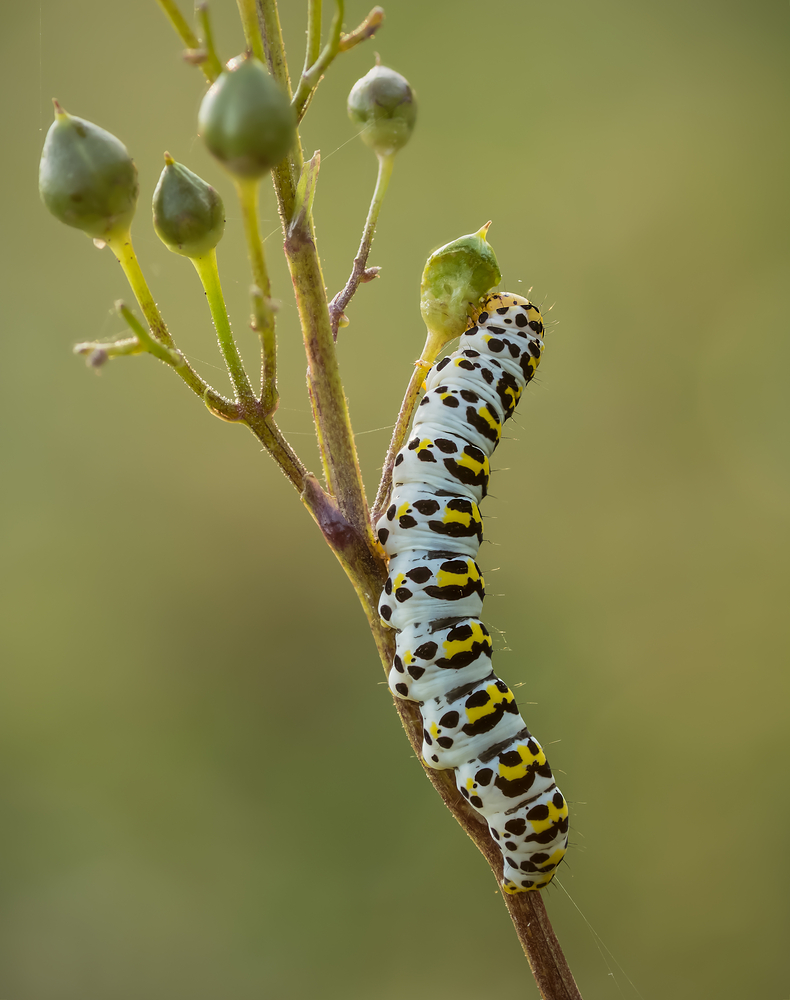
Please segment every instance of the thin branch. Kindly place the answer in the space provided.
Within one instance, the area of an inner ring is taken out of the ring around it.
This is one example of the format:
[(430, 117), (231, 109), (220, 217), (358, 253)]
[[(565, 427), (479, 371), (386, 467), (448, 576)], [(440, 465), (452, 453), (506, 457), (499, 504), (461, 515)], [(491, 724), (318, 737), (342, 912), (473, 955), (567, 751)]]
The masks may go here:
[(261, 390), (260, 405), (264, 415), (269, 416), (276, 411), (279, 401), (279, 394), (277, 388), (277, 369), (276, 342), (274, 334), (274, 322), (276, 306), (272, 299), (264, 297), (263, 293), (256, 285), (252, 285), (250, 290), (252, 310), (251, 328), (258, 333), (261, 341)]
[(309, 473), (290, 445), (285, 439), (277, 425), (272, 418), (260, 413), (252, 413), (245, 418), (245, 422), (253, 433), (264, 446), (284, 474), (301, 495), (305, 488), (305, 483)]
[(150, 353), (159, 359), (174, 367), (180, 367), (184, 360), (182, 355), (175, 349), (163, 346), (157, 341), (153, 339), (149, 331), (143, 327), (123, 301), (119, 300), (115, 303), (116, 312), (122, 317), (134, 334), (141, 351)]
[(297, 120), (301, 121), (310, 103), (321, 78), (339, 53), (347, 51), (373, 36), (383, 21), (385, 11), (380, 7), (374, 7), (361, 24), (347, 35), (342, 32), (342, 24), (344, 13), (344, 0), (336, 0), (336, 12), (330, 30), (330, 39), (319, 55), (321, 5), (320, 0), (310, 0), (308, 12), (308, 41), (304, 68), (292, 103), (297, 113)]
[[(121, 265), (150, 329), (150, 343), (148, 350), (173, 368), (190, 388), (200, 397), (213, 412), (227, 420), (236, 421), (240, 419), (238, 408), (219, 393), (199, 376), (176, 346), (156, 305), (141, 270), (134, 251), (130, 235), (127, 231), (106, 242)], [(159, 351), (161, 347), (168, 349), (166, 356)], [(175, 352), (180, 361), (174, 361), (171, 352)]]
[(333, 338), (337, 341), (338, 329), (346, 308), (361, 282), (372, 280), (379, 274), (378, 269), (367, 269), (367, 263), (380, 210), (391, 176), (394, 160), (394, 154), (386, 156), (379, 155), (377, 180), (357, 254), (354, 260), (351, 274), (344, 288), (333, 299), (329, 307), (332, 326)]
[(191, 259), (203, 286), (214, 324), (220, 349), (233, 385), (237, 400), (245, 417), (250, 408), (257, 409), (257, 400), (253, 392), (235, 341), (233, 337), (223, 294), (217, 266), (216, 251), (213, 249), (204, 256)]
[(265, 57), (264, 53), (262, 37), (255, 0), (236, 0), (243, 28), (247, 46), (256, 58), (263, 62)]
[(197, 4), (196, 12), (202, 31), (202, 47), (205, 51), (206, 55), (204, 71), (208, 79), (212, 81), (216, 79), (222, 71), (222, 63), (217, 54), (215, 47), (209, 13), (209, 6), (207, 2)]
[(73, 353), (86, 356), (86, 362), (89, 367), (100, 368), (110, 359), (125, 356), (132, 356), (147, 353), (141, 345), (137, 337), (129, 337), (107, 342), (103, 341), (97, 341), (81, 342), (74, 345)]
[(381, 477), (371, 515), (371, 519), (374, 526), (389, 501), (392, 483), (392, 473), (396, 456), (404, 445), (420, 390), (430, 366), (418, 360), (410, 380), (402, 403), (384, 462)]
[(376, 32), (383, 22), (384, 18), (384, 9), (376, 5), (370, 12), (362, 23), (355, 29), (351, 32), (343, 35), (340, 40), (339, 50), (343, 52), (347, 51), (359, 44), (373, 37)]
[(201, 47), (200, 42), (173, 0), (157, 0), (160, 6), (184, 45), (186, 50), (184, 54), (189, 62), (199, 66), (209, 82), (213, 83), (221, 69), (221, 65), (218, 70), (210, 59), (209, 53), (205, 48)]
[[(253, 324), (261, 339), (261, 403), (265, 413), (272, 413), (278, 404), (275, 384), (276, 372), (276, 352), (275, 311), (272, 305), (270, 281), (259, 226), (258, 214), (259, 194), (259, 180), (237, 178), (236, 188), (242, 212), (243, 224), (253, 279)], [(260, 297), (260, 303), (256, 298), (256, 289)]]
[(199, 46), (199, 40), (174, 1), (175, 0), (157, 0), (163, 11), (186, 48), (191, 49), (197, 49)]
[(315, 90), (321, 78), (340, 50), (340, 44), (345, 0), (335, 0), (336, 10), (330, 29), (330, 37), (324, 49), (310, 67), (304, 70), (292, 102), (294, 108), (296, 112), (298, 123), (303, 117)]
[(322, 29), (321, 25), (322, 17), (322, 0), (308, 0), (308, 15), (307, 38), (303, 77), (318, 59), (320, 51)]

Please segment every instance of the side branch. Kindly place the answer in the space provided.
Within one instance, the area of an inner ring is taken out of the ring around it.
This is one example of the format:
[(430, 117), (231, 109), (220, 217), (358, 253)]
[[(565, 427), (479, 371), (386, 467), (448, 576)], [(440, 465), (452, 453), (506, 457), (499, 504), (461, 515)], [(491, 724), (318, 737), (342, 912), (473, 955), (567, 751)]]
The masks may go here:
[(200, 5), (198, 12), (204, 32), (204, 39), (202, 45), (173, 0), (157, 0), (165, 15), (185, 46), (184, 57), (191, 63), (199, 65), (209, 83), (213, 83), (221, 71), (222, 67), (214, 49), (208, 18), (208, 14), (204, 4)]
[(383, 21), (385, 11), (380, 7), (374, 7), (360, 25), (350, 33), (344, 34), (342, 30), (344, 11), (344, 0), (335, 0), (337, 9), (331, 26), (329, 40), (319, 55), (321, 7), (320, 0), (310, 0), (308, 11), (308, 38), (304, 69), (292, 102), (299, 122), (303, 118), (322, 77), (339, 53), (347, 51), (373, 36)]
[(358, 251), (354, 260), (351, 274), (345, 286), (333, 299), (329, 307), (334, 341), (337, 340), (338, 331), (345, 309), (361, 283), (374, 279), (380, 273), (378, 268), (367, 269), (367, 263), (382, 202), (387, 189), (392, 172), (395, 155), (386, 156), (378, 155), (378, 171), (377, 180)]
[(418, 360), (412, 375), (401, 406), (382, 469), (382, 474), (371, 515), (371, 519), (374, 526), (388, 502), (392, 485), (392, 473), (396, 456), (404, 445), (419, 393), (430, 366)]

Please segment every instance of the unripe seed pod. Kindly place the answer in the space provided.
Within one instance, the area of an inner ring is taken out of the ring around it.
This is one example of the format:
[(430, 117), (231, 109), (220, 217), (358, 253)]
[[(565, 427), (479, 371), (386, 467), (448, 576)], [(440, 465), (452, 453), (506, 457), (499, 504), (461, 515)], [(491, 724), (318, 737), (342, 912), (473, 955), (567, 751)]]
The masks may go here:
[(348, 98), (348, 113), (352, 121), (363, 129), (361, 137), (379, 156), (388, 156), (394, 154), (408, 142), (415, 125), (417, 110), (414, 92), (405, 78), (394, 70), (377, 64), (363, 77), (354, 84)]
[(250, 179), (261, 177), (283, 159), (293, 146), (296, 135), (296, 118), (287, 96), (258, 60), (249, 54), (232, 59), (203, 98), (198, 117), (199, 131), (213, 155), (236, 177)]
[(215, 189), (197, 175), (165, 153), (165, 165), (156, 187), (153, 198), (153, 222), (156, 233), (170, 250), (190, 258), (200, 257), (214, 249), (222, 237), (225, 223), (224, 205), (221, 198)]
[(139, 187), (136, 167), (125, 146), (113, 135), (96, 125), (67, 113), (54, 101), (56, 115), (46, 137), (40, 163), (39, 178), (39, 191), (44, 204), (54, 216), (67, 225), (80, 229), (95, 239), (106, 239), (117, 232), (127, 230), (134, 216)]
[(463, 333), (469, 318), (479, 306), (480, 299), (494, 288), (501, 280), (501, 274), (494, 251), (485, 239), (490, 221), (478, 233), (464, 236), (436, 250), (428, 259), (422, 276), (420, 306), (422, 315), (437, 350)]

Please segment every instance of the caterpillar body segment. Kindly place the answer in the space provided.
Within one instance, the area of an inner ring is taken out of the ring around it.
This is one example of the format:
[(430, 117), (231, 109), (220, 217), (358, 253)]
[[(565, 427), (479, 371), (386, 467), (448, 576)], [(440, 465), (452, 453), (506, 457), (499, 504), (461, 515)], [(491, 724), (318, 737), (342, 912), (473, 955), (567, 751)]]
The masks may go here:
[(389, 576), (378, 606), (382, 621), (397, 630), (396, 651), (388, 682), (395, 696), (419, 703), (423, 726), (423, 760), (434, 769), (453, 769), (458, 790), (484, 818), (503, 855), (502, 887), (508, 894), (536, 890), (548, 885), (567, 848), (568, 810), (542, 749), (526, 727), (511, 689), (492, 672), (492, 640), (480, 617), (485, 589), (475, 558), (482, 539), (482, 523), (477, 505), (487, 493), (491, 457), (499, 442), (502, 429), (539, 364), (543, 348), (543, 324), (539, 309), (520, 296), (505, 293), (488, 296), (460, 339), (459, 349), (433, 366), (425, 378), (425, 394), (416, 412), (411, 438), (395, 459), (391, 503), (376, 524), (377, 537), (389, 557)]
[(400, 502), (392, 502), (378, 523), (377, 535), (380, 543), (392, 557), (402, 549), (409, 550), (419, 549), (434, 550), (451, 545), (454, 552), (475, 558), (482, 541), (482, 519), (477, 503), (466, 497), (446, 496), (427, 490), (414, 489), (409, 492), (411, 496), (401, 498)]
[(482, 573), (474, 560), (467, 556), (459, 556), (451, 551), (430, 552), (407, 550), (390, 559), (389, 576), (379, 602), (380, 618), (393, 628), (400, 629), (416, 619), (479, 616), (485, 594)]
[(512, 372), (507, 370), (494, 358), (488, 357), (473, 349), (460, 350), (440, 360), (431, 370), (426, 378), (426, 390), (431, 390), (447, 382), (460, 388), (465, 387), (470, 388), (498, 408), (502, 422), (512, 415), (522, 393), (523, 386)]
[[(478, 503), (487, 493), (490, 471), (490, 464), (487, 454), (477, 446), (467, 441), (458, 433), (443, 432), (437, 435), (414, 434), (406, 445), (396, 456), (393, 471), (393, 500), (401, 495), (397, 492), (401, 486), (421, 486), (458, 496), (464, 496)], [(422, 429), (415, 425), (414, 431)]]
[(438, 698), (448, 692), (482, 680), (491, 674), (492, 642), (486, 627), (477, 617), (461, 619), (452, 618), (449, 622), (411, 623), (396, 635), (396, 653), (389, 676), (389, 687), (396, 696), (409, 700), (426, 703)]

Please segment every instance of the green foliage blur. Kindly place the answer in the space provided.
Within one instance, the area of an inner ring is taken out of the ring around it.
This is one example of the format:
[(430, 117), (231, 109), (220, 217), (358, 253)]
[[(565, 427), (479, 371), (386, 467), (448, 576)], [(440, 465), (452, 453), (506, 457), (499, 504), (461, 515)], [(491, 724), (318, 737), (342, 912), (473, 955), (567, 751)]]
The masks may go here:
[[(376, 39), (337, 59), (303, 122), (305, 152), (323, 151), (316, 203), (318, 241), (331, 294), (347, 279), (375, 179), (376, 159), (355, 135), (344, 106), (352, 83), (381, 59), (406, 76), (420, 98), (420, 121), (409, 146), (399, 155), (370, 259), (383, 273), (352, 301), (339, 349), (367, 482), (371, 491), (424, 330), (419, 315), (419, 277), (430, 250), (487, 222), (508, 291), (532, 293), (548, 320), (545, 359), (499, 452), (486, 514), (486, 620), (497, 633), (497, 665), (549, 755), (572, 810), (572, 846), (560, 876), (546, 902), (586, 1000), (636, 997), (617, 961), (644, 998), (787, 998), (788, 882), (788, 521), (788, 142), (788, 4), (490, 1), (437, 4), (394, 2)], [(1, 41), (6, 81), (2, 285), (2, 595), (0, 998), (4, 1000), (335, 1000), (453, 998), (537, 995), (490, 874), (424, 779), (396, 719), (371, 640), (351, 589), (289, 485), (246, 432), (213, 419), (168, 369), (149, 358), (118, 359), (95, 374), (70, 353), (73, 342), (122, 333), (112, 301), (131, 297), (109, 252), (54, 221), (39, 203), (35, 177), (52, 98), (123, 139), (139, 166), (142, 206), (149, 204), (165, 150), (220, 190), (228, 213), (218, 257), (241, 350), (254, 366), (241, 219), (228, 181), (194, 134), (203, 85), (155, 3), (10, 4)], [(227, 391), (205, 302), (192, 268), (162, 246), (142, 208), (132, 230), (140, 260), (176, 339), (204, 375)], [(274, 195), (266, 184), (261, 208), (279, 313), (281, 428), (317, 473), (298, 322), (283, 261)], [(225, 59), (244, 48), (234, 2), (216, 0), (216, 41)], [(297, 2), (281, 4), (292, 73), (303, 65), (304, 11)], [(349, 0), (346, 26), (357, 25), (369, 7)], [(614, 956), (600, 951), (578, 907)]]

